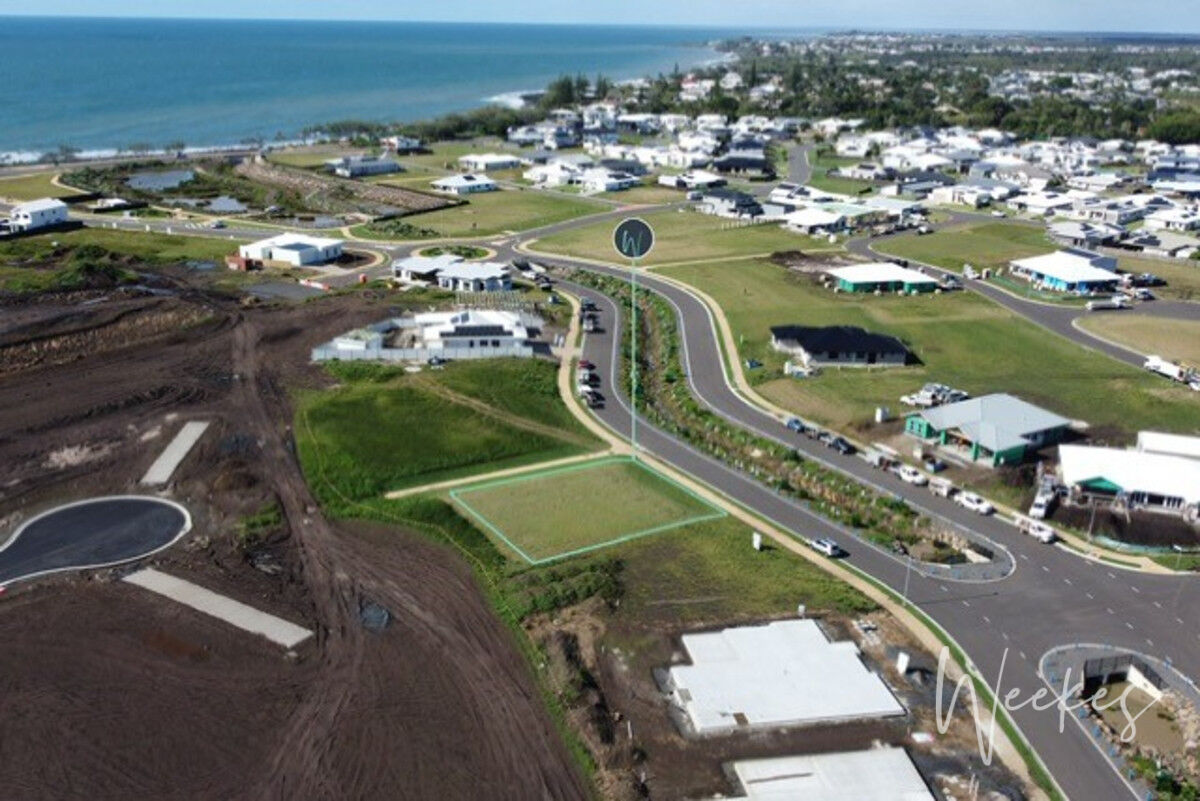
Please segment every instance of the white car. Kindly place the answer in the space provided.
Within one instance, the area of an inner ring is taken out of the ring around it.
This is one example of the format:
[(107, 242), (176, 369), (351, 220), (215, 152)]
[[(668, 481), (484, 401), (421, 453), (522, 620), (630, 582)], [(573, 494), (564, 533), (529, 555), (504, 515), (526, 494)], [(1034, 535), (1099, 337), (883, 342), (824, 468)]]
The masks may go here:
[(929, 482), (928, 478), (920, 471), (909, 465), (903, 464), (898, 467), (895, 472), (899, 478), (907, 483), (917, 486), (926, 486)]
[(977, 494), (972, 492), (963, 491), (955, 496), (955, 502), (967, 509), (982, 515), (991, 515), (995, 510), (991, 503)]
[(832, 558), (836, 558), (842, 555), (843, 551), (837, 543), (831, 539), (824, 538), (811, 539), (809, 543), (812, 548), (820, 553)]

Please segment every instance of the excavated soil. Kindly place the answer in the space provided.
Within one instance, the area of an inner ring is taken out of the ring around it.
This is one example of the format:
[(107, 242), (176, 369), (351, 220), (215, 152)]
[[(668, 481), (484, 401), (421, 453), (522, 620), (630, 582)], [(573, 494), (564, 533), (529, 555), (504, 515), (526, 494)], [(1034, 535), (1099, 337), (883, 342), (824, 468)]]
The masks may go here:
[[(136, 482), (186, 419), (213, 423), (165, 490), (194, 514), (193, 531), (180, 543), (145, 563), (314, 629), (317, 635), (289, 655), (267, 641), (116, 580), (128, 567), (14, 585), (0, 599), (0, 771), (7, 797), (27, 799), (582, 799), (588, 796), (509, 630), (495, 617), (466, 566), (450, 550), (398, 529), (327, 521), (303, 482), (290, 435), (290, 391), (327, 382), (308, 362), (309, 348), (340, 331), (387, 315), (381, 299), (341, 296), (298, 305), (248, 308), (217, 294), (90, 293), (44, 297), (0, 310), (0, 539), (33, 514), (57, 503), (106, 493), (147, 492)], [(282, 510), (282, 523), (250, 543), (237, 537), (239, 518), (273, 505)], [(386, 608), (391, 620), (380, 632), (364, 627), (360, 612), (367, 603)]]

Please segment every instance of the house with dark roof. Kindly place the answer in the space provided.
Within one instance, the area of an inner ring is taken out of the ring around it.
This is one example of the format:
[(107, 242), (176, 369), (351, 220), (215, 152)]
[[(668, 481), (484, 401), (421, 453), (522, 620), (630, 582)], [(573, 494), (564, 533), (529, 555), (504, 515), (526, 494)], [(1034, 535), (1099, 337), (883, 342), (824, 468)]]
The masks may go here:
[(869, 332), (859, 327), (849, 326), (810, 327), (794, 325), (771, 327), (772, 347), (778, 351), (797, 356), (805, 367), (826, 366), (901, 366), (907, 363), (911, 354), (901, 341), (893, 336)]

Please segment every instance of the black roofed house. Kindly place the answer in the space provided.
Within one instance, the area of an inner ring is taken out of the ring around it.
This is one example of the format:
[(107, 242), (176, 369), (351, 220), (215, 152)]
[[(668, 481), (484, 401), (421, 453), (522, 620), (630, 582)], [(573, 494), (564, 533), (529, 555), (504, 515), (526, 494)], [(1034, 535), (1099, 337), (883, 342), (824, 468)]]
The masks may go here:
[(775, 350), (798, 356), (804, 366), (902, 366), (908, 362), (910, 354), (906, 346), (897, 337), (869, 332), (859, 327), (847, 326), (810, 327), (790, 325), (771, 327), (772, 346)]
[(699, 208), (703, 212), (718, 216), (738, 218), (753, 218), (763, 215), (763, 207), (755, 197), (747, 193), (723, 187), (717, 187), (704, 190)]

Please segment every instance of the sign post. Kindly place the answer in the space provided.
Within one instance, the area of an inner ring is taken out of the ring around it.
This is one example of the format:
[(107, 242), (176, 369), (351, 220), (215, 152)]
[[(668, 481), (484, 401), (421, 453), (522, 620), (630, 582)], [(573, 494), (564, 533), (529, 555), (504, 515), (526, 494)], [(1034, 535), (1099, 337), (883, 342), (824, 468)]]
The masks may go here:
[(638, 261), (650, 252), (654, 243), (654, 231), (645, 221), (638, 218), (627, 218), (619, 223), (614, 230), (613, 240), (616, 251), (630, 261), (631, 311), (631, 443), (633, 451), (633, 459), (637, 459), (637, 408), (638, 378), (637, 347), (637, 271)]

